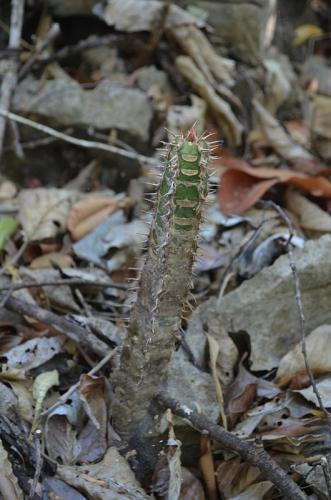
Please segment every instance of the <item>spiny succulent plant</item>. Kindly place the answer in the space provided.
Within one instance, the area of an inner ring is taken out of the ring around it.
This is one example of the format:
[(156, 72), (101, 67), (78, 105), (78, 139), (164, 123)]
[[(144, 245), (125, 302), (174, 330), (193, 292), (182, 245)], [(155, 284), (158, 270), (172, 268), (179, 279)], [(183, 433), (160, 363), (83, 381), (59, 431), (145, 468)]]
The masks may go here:
[(206, 140), (206, 136), (198, 137), (193, 128), (187, 134), (176, 137), (166, 146), (166, 163), (158, 194), (153, 220), (148, 241), (147, 257), (141, 274), (137, 299), (132, 311), (127, 340), (122, 350), (120, 367), (115, 376), (115, 398), (113, 406), (113, 415), (115, 427), (125, 439), (132, 442), (132, 437), (148, 430), (151, 414), (149, 406), (159, 389), (160, 382), (165, 372), (177, 338), (176, 335), (180, 329), (182, 313), (192, 283), (192, 268), (196, 252), (199, 227), (201, 221), (203, 204), (208, 192), (208, 168), (210, 147)]

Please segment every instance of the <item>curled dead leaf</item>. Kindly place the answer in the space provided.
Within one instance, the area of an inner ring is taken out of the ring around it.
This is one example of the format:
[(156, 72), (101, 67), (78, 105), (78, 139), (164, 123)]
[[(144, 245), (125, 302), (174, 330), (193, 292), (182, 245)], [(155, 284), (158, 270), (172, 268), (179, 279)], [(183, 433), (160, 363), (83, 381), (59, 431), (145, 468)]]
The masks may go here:
[(67, 219), (67, 227), (70, 232), (73, 239), (78, 240), (82, 238), (93, 230), (97, 226), (108, 216), (115, 212), (117, 209), (125, 207), (130, 200), (127, 198), (120, 200), (108, 197), (94, 197), (79, 201), (72, 206)]
[(282, 183), (295, 187), (312, 195), (318, 197), (331, 197), (331, 184), (329, 180), (321, 176), (309, 176), (305, 174), (288, 170), (280, 170), (268, 167), (256, 168), (251, 167), (248, 162), (233, 157), (226, 160), (227, 169), (222, 176), (222, 179), (218, 193), (218, 197), (222, 210), (226, 214), (241, 214), (251, 207), (275, 184)]

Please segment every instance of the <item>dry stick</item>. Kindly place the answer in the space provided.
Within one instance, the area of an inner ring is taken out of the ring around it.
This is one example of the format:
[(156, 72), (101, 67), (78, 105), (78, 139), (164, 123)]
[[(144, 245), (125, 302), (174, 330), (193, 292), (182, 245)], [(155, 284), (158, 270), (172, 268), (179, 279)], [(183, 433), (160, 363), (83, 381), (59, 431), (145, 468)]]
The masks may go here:
[(186, 419), (199, 431), (208, 431), (211, 438), (217, 441), (228, 450), (237, 452), (243, 459), (252, 465), (257, 466), (265, 476), (269, 480), (277, 487), (284, 497), (294, 500), (307, 500), (307, 496), (299, 487), (273, 459), (269, 455), (263, 448), (259, 448), (250, 443), (242, 440), (232, 433), (211, 421), (201, 413), (189, 408), (163, 393), (159, 393), (158, 399), (166, 408), (170, 408), (174, 414)]
[(34, 283), (14, 283), (10, 285), (6, 286), (2, 286), (0, 290), (8, 290), (12, 293), (14, 291), (22, 289), (34, 288), (52, 286), (58, 286), (67, 285), (80, 286), (87, 285), (99, 287), (104, 288), (110, 288), (124, 290), (129, 290), (127, 285), (112, 283), (114, 282), (100, 282), (90, 281), (82, 279), (68, 279), (61, 279), (57, 281), (49, 281)]
[(134, 67), (140, 67), (148, 64), (159, 43), (159, 42), (162, 37), (165, 30), (166, 21), (170, 11), (171, 4), (171, 0), (164, 0), (164, 1), (153, 27), (148, 41), (144, 49), (140, 51), (136, 62)]
[(81, 147), (97, 149), (120, 155), (127, 158), (135, 160), (155, 166), (159, 163), (156, 159), (142, 155), (136, 152), (128, 151), (118, 147), (94, 141), (90, 141), (73, 137), (58, 131), (50, 127), (38, 123), (4, 109), (0, 105), (0, 116), (6, 117), (22, 124), (41, 131), (56, 138)]
[[(55, 409), (62, 404), (66, 403), (66, 402), (79, 386), (81, 381), (78, 382), (74, 384), (61, 396), (59, 398), (53, 405), (43, 412), (41, 413), (39, 418), (44, 417), (48, 415)], [(114, 348), (111, 352), (110, 350), (105, 357), (99, 361), (99, 363), (92, 368), (87, 374), (89, 376), (93, 376), (106, 365), (109, 360), (118, 352), (118, 348)]]
[(89, 330), (82, 327), (73, 321), (68, 320), (65, 317), (59, 316), (48, 310), (42, 308), (37, 305), (11, 297), (8, 297), (6, 304), (6, 308), (14, 312), (31, 317), (54, 328), (61, 333), (84, 349), (91, 350), (96, 354), (101, 357), (109, 350), (109, 346), (104, 342), (90, 332)]
[(21, 80), (26, 76), (40, 55), (55, 39), (59, 35), (60, 31), (60, 27), (58, 23), (54, 23), (50, 28), (46, 34), (45, 38), (36, 46), (35, 50), (27, 61), (20, 69), (18, 73), (18, 79)]
[[(23, 22), (24, 6), (24, 0), (12, 0), (12, 6), (8, 49), (19, 49)], [(8, 69), (3, 77), (1, 85), (0, 108), (7, 112), (10, 107), (11, 98), (17, 82), (17, 71), (18, 65), (17, 61), (8, 61)], [(4, 137), (6, 125), (6, 115), (2, 114), (0, 121), (0, 159), (2, 155)]]

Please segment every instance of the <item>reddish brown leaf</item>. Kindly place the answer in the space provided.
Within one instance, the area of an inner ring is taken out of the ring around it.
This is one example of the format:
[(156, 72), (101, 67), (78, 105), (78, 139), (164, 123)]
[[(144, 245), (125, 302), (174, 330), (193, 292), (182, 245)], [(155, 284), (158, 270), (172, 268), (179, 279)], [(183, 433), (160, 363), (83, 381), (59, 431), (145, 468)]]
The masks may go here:
[(312, 177), (302, 173), (289, 170), (278, 170), (270, 167), (254, 168), (244, 161), (233, 157), (225, 159), (228, 170), (223, 174), (218, 194), (219, 201), (222, 209), (226, 214), (235, 213), (241, 214), (256, 203), (266, 192), (271, 187), (278, 183), (284, 183), (302, 190), (316, 197), (331, 197), (331, 183), (325, 178), (321, 176)]

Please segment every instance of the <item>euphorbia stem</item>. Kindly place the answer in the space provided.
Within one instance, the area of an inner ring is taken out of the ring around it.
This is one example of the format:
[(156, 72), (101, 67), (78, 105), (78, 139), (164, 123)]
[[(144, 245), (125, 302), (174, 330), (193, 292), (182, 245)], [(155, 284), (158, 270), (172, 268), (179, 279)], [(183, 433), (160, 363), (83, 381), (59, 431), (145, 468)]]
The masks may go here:
[(147, 257), (141, 276), (137, 300), (132, 312), (127, 341), (122, 351), (120, 367), (115, 376), (115, 399), (113, 407), (113, 417), (116, 430), (128, 441), (132, 441), (132, 437), (149, 429), (151, 414), (150, 405), (159, 388), (160, 382), (165, 372), (176, 341), (176, 334), (180, 328), (182, 312), (191, 285), (192, 267), (195, 255), (203, 202), (207, 195), (209, 147), (205, 139), (197, 137), (195, 131), (191, 130), (187, 135), (176, 138), (167, 146), (167, 160), (159, 191), (155, 213), (150, 232)]

